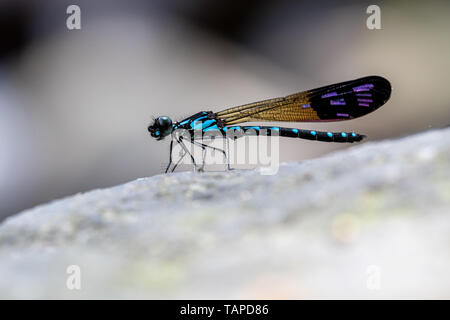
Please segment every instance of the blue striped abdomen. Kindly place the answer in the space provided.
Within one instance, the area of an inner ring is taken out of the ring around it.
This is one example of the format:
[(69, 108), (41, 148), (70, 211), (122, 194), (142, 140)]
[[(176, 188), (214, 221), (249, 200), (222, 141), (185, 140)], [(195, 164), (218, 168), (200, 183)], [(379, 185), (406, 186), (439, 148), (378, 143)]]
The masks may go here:
[(284, 137), (297, 138), (329, 142), (347, 142), (351, 143), (360, 141), (366, 136), (352, 132), (330, 132), (311, 130), (270, 126), (231, 126), (229, 127), (225, 127), (221, 130), (225, 133), (234, 134), (238, 137), (244, 135), (263, 135), (267, 136), (276, 135), (271, 132), (276, 132), (279, 136)]

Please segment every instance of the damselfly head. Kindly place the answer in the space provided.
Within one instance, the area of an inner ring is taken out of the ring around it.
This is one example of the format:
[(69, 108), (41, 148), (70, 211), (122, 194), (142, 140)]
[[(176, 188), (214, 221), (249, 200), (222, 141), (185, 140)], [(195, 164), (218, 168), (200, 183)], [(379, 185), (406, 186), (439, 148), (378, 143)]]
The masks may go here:
[(171, 134), (173, 129), (172, 122), (172, 121), (169, 117), (165, 116), (161, 116), (154, 120), (153, 124), (152, 124), (148, 126), (148, 131), (150, 132), (151, 136), (157, 139), (158, 140), (160, 140), (167, 136)]

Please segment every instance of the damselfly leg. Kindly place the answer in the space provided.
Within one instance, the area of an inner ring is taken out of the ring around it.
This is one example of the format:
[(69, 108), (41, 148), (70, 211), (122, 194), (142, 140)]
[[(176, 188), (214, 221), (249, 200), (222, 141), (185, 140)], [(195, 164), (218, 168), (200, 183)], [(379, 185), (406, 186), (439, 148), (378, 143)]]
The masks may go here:
[(227, 168), (230, 169), (229, 161), (228, 160), (227, 153), (222, 149), (210, 146), (206, 144), (193, 140), (192, 143), (202, 148), (202, 164), (200, 168), (203, 172), (206, 162), (206, 149), (208, 148), (214, 151), (217, 151), (223, 154), (223, 156), (227, 165)]

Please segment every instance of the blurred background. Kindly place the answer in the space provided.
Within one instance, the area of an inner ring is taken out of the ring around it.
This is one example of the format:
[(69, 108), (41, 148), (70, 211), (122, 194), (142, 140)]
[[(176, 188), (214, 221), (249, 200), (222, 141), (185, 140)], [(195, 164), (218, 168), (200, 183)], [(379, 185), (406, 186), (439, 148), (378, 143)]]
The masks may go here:
[[(283, 95), (368, 75), (382, 75), (393, 84), (393, 93), (388, 105), (361, 119), (337, 123), (295, 125), (302, 128), (355, 131), (367, 134), (370, 140), (392, 138), (448, 125), (450, 118), (448, 79), (450, 68), (450, 1), (292, 1), (288, 0), (258, 1), (165, 1), (121, 0), (72, 1), (56, 0), (35, 1), (1, 0), (0, 9), (0, 220), (19, 211), (53, 199), (95, 188), (111, 186), (137, 178), (161, 173), (168, 160), (168, 141), (158, 142), (150, 138), (146, 129), (153, 116), (166, 115), (178, 120), (202, 110), (218, 110), (232, 106)], [(297, 161), (318, 156), (348, 145), (281, 139), (281, 161)], [(366, 28), (367, 8), (372, 3), (381, 7), (381, 31)], [(77, 4), (81, 9), (81, 30), (67, 30), (67, 6)]]

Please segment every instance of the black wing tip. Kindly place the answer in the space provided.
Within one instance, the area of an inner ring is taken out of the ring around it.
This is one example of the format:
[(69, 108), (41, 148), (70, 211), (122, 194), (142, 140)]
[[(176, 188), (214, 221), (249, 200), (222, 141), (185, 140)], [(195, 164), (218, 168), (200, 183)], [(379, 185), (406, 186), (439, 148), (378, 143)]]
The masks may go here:
[(389, 89), (391, 88), (391, 83), (384, 77), (377, 75), (372, 75), (364, 77), (357, 79), (354, 80), (357, 81), (361, 81), (378, 83)]
[(372, 75), (370, 76), (364, 77), (356, 80), (359, 80), (373, 83), (377, 86), (375, 90), (380, 93), (383, 94), (383, 98), (384, 98), (383, 104), (389, 99), (392, 91), (392, 87), (390, 81), (385, 78), (381, 76), (376, 75)]
[(390, 86), (390, 83), (385, 77), (377, 75), (369, 75), (371, 76), (367, 76), (357, 79), (354, 80), (358, 80), (369, 81), (378, 82), (383, 82)]

